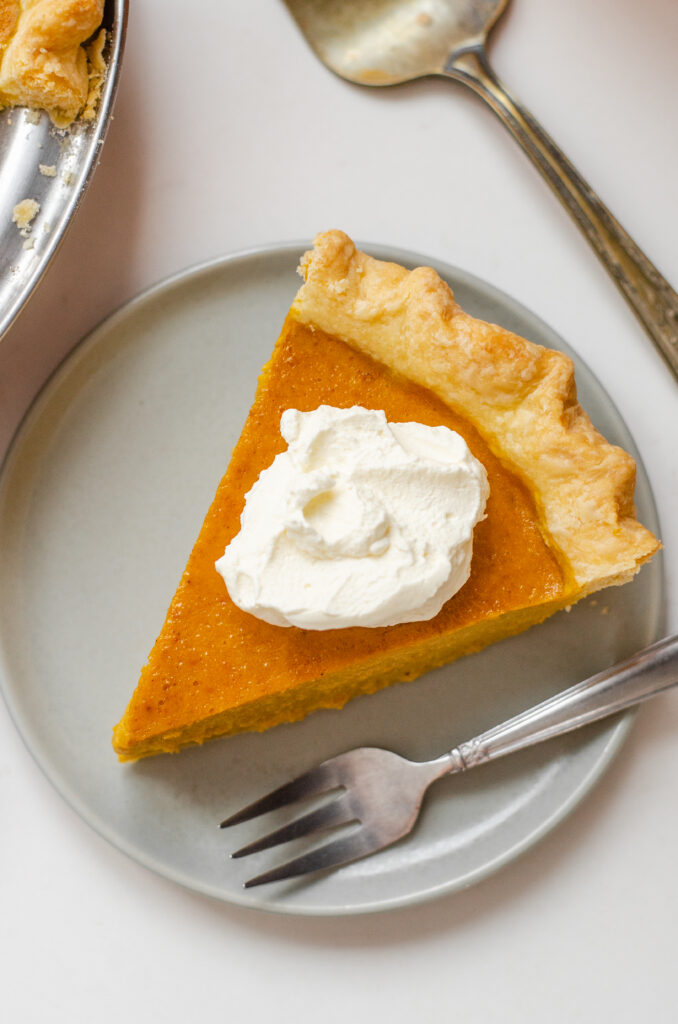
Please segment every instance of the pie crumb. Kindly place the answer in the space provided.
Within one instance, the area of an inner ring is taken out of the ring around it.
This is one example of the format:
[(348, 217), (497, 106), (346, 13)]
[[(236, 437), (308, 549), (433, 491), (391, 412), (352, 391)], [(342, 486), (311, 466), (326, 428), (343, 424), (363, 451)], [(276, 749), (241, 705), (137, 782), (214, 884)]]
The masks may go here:
[(33, 199), (27, 198), (14, 205), (12, 219), (16, 224), (20, 231), (24, 232), (28, 230), (31, 223), (39, 211), (40, 207), (39, 203)]
[(42, 175), (48, 177), (56, 177), (56, 165), (51, 165), (39, 164), (39, 170)]

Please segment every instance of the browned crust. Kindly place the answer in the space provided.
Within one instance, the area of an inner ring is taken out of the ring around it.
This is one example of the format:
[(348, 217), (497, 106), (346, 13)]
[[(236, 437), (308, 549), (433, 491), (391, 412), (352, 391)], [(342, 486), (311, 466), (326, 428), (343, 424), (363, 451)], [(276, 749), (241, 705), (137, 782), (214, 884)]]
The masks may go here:
[(432, 268), (422, 267), (409, 271), (399, 265), (379, 261), (357, 250), (350, 238), (338, 230), (318, 235), (313, 250), (305, 254), (300, 268), (305, 279), (292, 307), (292, 316), (341, 338), (401, 374), (431, 390), (475, 425), (498, 455), (520, 474), (534, 495), (546, 531), (571, 568), (579, 596), (607, 585), (626, 582), (659, 547), (657, 539), (636, 520), (634, 504), (635, 462), (630, 455), (601, 436), (577, 401), (572, 361), (566, 355), (532, 343), (504, 329), (469, 316), (456, 303), (453, 293)]
[(19, 0), (0, 0), (0, 58), (15, 32), (20, 13), (20, 5)]
[(75, 119), (87, 103), (90, 86), (90, 76), (86, 51), (82, 44), (91, 37), (102, 22), (104, 0), (27, 0), (20, 4), (13, 0), (0, 0), (0, 107), (18, 105), (47, 110), (55, 124), (63, 128)]

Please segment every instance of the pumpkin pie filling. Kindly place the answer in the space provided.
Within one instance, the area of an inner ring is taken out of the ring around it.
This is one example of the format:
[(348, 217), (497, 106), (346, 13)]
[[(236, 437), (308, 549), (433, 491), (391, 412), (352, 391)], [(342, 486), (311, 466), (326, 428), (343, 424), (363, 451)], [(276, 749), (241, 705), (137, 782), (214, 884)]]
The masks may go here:
[[(569, 601), (566, 560), (545, 539), (532, 495), (517, 476), (494, 455), (475, 427), (429, 391), (399, 375), (335, 337), (288, 317), (271, 359), (262, 372), (257, 394), (228, 470), (219, 487), (127, 714), (115, 732), (115, 746), (123, 760), (128, 750), (136, 757), (226, 733), (263, 728), (302, 717), (315, 707), (339, 707), (356, 694), (370, 692), (397, 680), (410, 678), (534, 623)], [(486, 518), (475, 529), (471, 577), (434, 619), (388, 627), (313, 631), (273, 626), (235, 607), (213, 565), (239, 529), (245, 494), (285, 445), (278, 428), (283, 410), (292, 407), (307, 412), (323, 404), (346, 408), (356, 404), (384, 411), (388, 420), (446, 426), (462, 435), (474, 456), (486, 466), (490, 487)]]

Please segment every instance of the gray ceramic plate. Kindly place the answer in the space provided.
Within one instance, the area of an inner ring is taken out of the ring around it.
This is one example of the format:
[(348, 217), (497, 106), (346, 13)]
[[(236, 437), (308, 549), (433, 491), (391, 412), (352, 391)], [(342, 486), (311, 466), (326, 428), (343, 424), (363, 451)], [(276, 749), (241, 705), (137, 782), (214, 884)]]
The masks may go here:
[[(355, 913), (409, 904), (469, 885), (523, 851), (566, 814), (601, 774), (627, 731), (629, 716), (550, 743), (465, 776), (442, 780), (431, 793), (415, 833), (391, 849), (327, 876), (244, 891), (242, 881), (271, 861), (271, 853), (231, 862), (227, 852), (253, 835), (254, 825), (223, 832), (216, 827), (222, 818), (263, 791), (339, 750), (362, 744), (384, 745), (416, 758), (430, 757), (649, 643), (659, 632), (662, 602), (661, 565), (649, 564), (632, 584), (586, 601), (535, 629), (413, 682), (260, 735), (244, 735), (131, 765), (119, 765), (110, 746), (111, 729), (125, 707), (248, 409), (260, 366), (267, 359), (298, 282), (295, 271), (302, 243), (237, 255), (180, 274), (143, 295), (106, 320), (64, 363), (27, 416), (4, 467), (0, 487), (0, 544), (3, 586), (0, 595), (0, 676), (9, 708), (27, 744), (55, 786), (94, 828), (141, 863), (192, 889), (235, 903), (271, 910), (309, 914)], [(567, 347), (543, 323), (506, 296), (462, 271), (433, 262), (467, 309), (553, 347)], [(632, 440), (606, 395), (583, 364), (577, 363), (581, 398), (606, 436), (633, 450)], [(651, 528), (657, 525), (648, 483), (641, 468), (637, 493), (640, 515)], [(413, 265), (421, 258), (372, 246), (372, 253)]]

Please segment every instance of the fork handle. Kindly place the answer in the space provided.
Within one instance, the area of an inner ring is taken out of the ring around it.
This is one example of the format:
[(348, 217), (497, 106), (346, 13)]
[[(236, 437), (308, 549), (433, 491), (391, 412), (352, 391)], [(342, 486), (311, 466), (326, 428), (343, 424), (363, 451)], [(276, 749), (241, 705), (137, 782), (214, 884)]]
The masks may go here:
[(603, 671), (468, 741), (459, 745), (448, 755), (452, 762), (451, 772), (462, 771), (568, 732), (633, 706), (678, 684), (678, 633), (648, 647), (622, 662)]
[(467, 85), (486, 101), (530, 158), (574, 219), (606, 268), (674, 373), (678, 378), (678, 295), (605, 206), (600, 199), (533, 116), (511, 95), (492, 70), (481, 46), (453, 53), (443, 74)]

